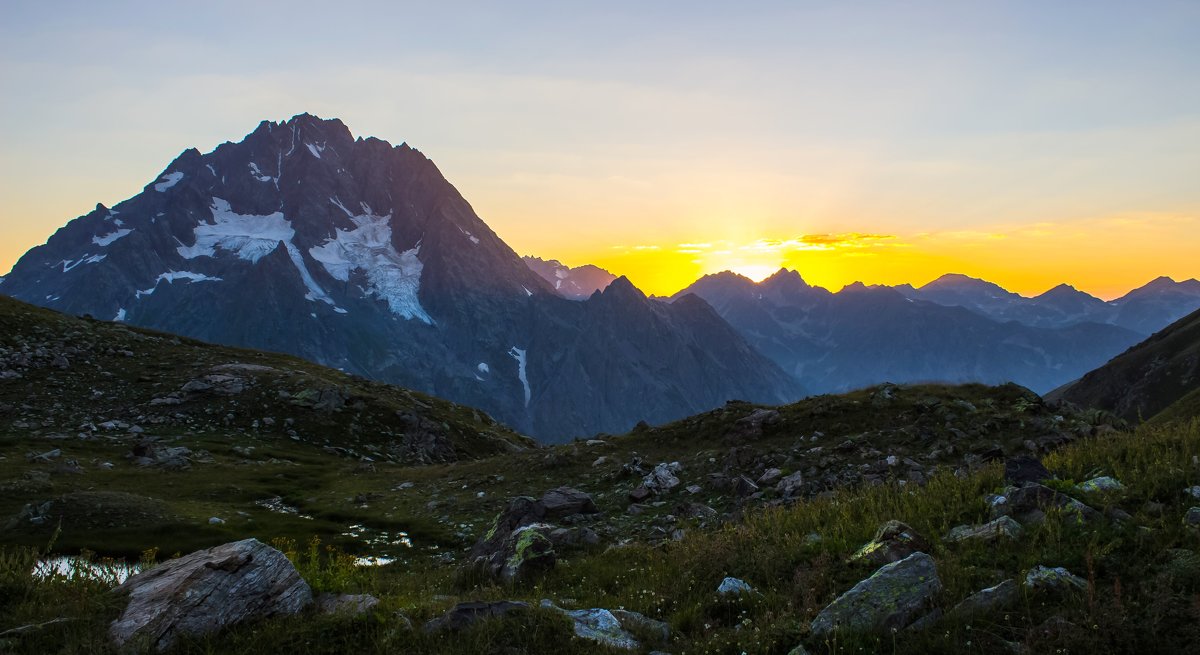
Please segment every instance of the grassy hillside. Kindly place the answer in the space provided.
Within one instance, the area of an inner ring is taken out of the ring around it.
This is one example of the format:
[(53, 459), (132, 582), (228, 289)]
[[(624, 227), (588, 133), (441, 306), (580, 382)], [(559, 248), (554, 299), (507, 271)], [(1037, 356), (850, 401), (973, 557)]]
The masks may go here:
[(1063, 400), (1085, 407), (1092, 407), (1109, 411), (1131, 421), (1150, 419), (1186, 395), (1200, 387), (1200, 310), (1183, 318), (1078, 380), (1049, 394), (1052, 400)]
[[(354, 377), (288, 356), (216, 346), (113, 323), (70, 317), (0, 296), (0, 541), (44, 544), (53, 527), (63, 518), (59, 549), (90, 548), (116, 554), (136, 554), (150, 544), (173, 552), (221, 542), (239, 533), (341, 536), (347, 525), (363, 522), (381, 532), (420, 528), (382, 516), (309, 500), (357, 474), (387, 467), (454, 461), (531, 448), (534, 444), (476, 410), (414, 392)], [(37, 513), (48, 502), (47, 520), (38, 525), (11, 519), (27, 508)], [(294, 515), (279, 512), (279, 507), (296, 508)]]
[[(1070, 514), (1055, 514), (1014, 541), (988, 545), (951, 544), (942, 538), (950, 527), (987, 518), (985, 495), (1002, 487), (999, 465), (988, 465), (965, 477), (943, 472), (918, 489), (893, 484), (844, 490), (789, 506), (753, 509), (739, 522), (691, 532), (680, 541), (661, 544), (638, 543), (581, 553), (536, 582), (514, 587), (464, 585), (452, 569), (398, 566), (359, 570), (300, 548), (291, 553), (307, 578), (320, 589), (373, 592), (384, 601), (375, 612), (356, 618), (307, 616), (255, 623), (177, 648), (178, 653), (241, 652), (578, 653), (613, 652), (570, 636), (568, 621), (550, 611), (534, 610), (515, 618), (488, 622), (449, 637), (425, 634), (418, 626), (459, 600), (509, 598), (534, 602), (546, 597), (568, 607), (624, 607), (670, 622), (673, 637), (663, 649), (678, 653), (787, 653), (801, 643), (811, 652), (971, 653), (1186, 652), (1200, 637), (1196, 613), (1200, 595), (1200, 538), (1179, 521), (1189, 504), (1200, 502), (1181, 491), (1200, 481), (1200, 424), (1089, 438), (1048, 457), (1046, 464), (1062, 478), (1057, 487), (1103, 472), (1124, 482), (1124, 493), (1086, 499), (1097, 508), (1120, 508), (1131, 514), (1129, 520), (1080, 523)], [(1086, 580), (1086, 588), (1061, 594), (1023, 591), (1009, 608), (967, 620), (944, 619), (929, 629), (882, 635), (843, 634), (815, 640), (807, 632), (809, 622), (824, 605), (871, 572), (871, 566), (846, 561), (881, 522), (902, 519), (928, 538), (944, 588), (935, 601), (947, 610), (976, 590), (1023, 574), (1035, 565), (1062, 566)], [(14, 652), (107, 652), (102, 631), (120, 606), (101, 584), (81, 579), (31, 580), (29, 555), (9, 548), (0, 564), (4, 628), (66, 617), (76, 620), (48, 626), (5, 644)], [(722, 600), (713, 591), (726, 574), (751, 582), (758, 594)]]

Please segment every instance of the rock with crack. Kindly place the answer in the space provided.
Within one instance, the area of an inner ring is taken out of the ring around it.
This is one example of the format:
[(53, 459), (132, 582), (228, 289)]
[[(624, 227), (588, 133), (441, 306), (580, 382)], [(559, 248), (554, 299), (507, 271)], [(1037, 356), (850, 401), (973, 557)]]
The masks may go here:
[(478, 622), (490, 619), (503, 618), (513, 614), (526, 612), (531, 608), (527, 603), (515, 601), (496, 601), (492, 602), (466, 602), (457, 604), (440, 617), (431, 620), (425, 624), (423, 628), (425, 632), (430, 633), (445, 631), (457, 632), (467, 628)]
[(917, 552), (924, 552), (930, 550), (930, 545), (926, 539), (905, 523), (895, 520), (890, 520), (879, 528), (871, 542), (867, 543), (851, 556), (851, 561), (863, 560), (878, 566), (902, 560)]
[(873, 632), (905, 628), (926, 611), (935, 596), (942, 588), (932, 557), (922, 552), (916, 552), (903, 559), (883, 566), (868, 578), (860, 582), (820, 612), (811, 624), (811, 633), (819, 639), (839, 629), (855, 632)]
[(1015, 579), (1008, 579), (994, 586), (983, 589), (969, 596), (953, 608), (949, 614), (954, 619), (967, 619), (988, 614), (994, 611), (1002, 609), (1013, 603), (1017, 599), (1018, 587)]
[(985, 542), (991, 542), (1005, 539), (1014, 540), (1020, 537), (1023, 529), (1018, 522), (1007, 516), (1002, 516), (987, 523), (979, 525), (963, 525), (952, 528), (944, 538), (946, 542), (980, 541)]
[(119, 648), (147, 648), (157, 651), (166, 650), (182, 638), (206, 635), (247, 620), (272, 616), (296, 614), (312, 602), (312, 591), (283, 553), (252, 538), (195, 552), (134, 575), (117, 588), (117, 592), (128, 594), (129, 602), (121, 616), (111, 624), (108, 635)]
[(577, 637), (597, 642), (607, 647), (628, 650), (638, 650), (641, 646), (634, 636), (625, 629), (619, 619), (607, 609), (597, 608), (577, 610), (567, 610), (557, 606), (546, 598), (540, 602), (543, 608), (555, 610), (570, 618), (573, 623), (574, 633)]
[(776, 485), (776, 490), (783, 499), (792, 499), (800, 497), (803, 493), (803, 476), (801, 472), (797, 471), (780, 479)]

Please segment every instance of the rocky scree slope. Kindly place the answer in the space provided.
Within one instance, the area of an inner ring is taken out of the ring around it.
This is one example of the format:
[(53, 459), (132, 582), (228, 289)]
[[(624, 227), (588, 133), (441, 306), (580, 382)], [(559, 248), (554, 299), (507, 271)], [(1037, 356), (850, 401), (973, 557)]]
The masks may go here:
[[(690, 307), (654, 307), (624, 290), (580, 303), (563, 298), (492, 231), (428, 158), (408, 146), (353, 136), (342, 122), (301, 114), (283, 123), (264, 122), (238, 143), (224, 143), (208, 154), (187, 149), (136, 196), (109, 208), (101, 206), (61, 228), (46, 243), (27, 252), (0, 284), (0, 293), (60, 311), (128, 323), (224, 344), (292, 354), (332, 367), (478, 407), (517, 430), (547, 440), (626, 430), (639, 420), (665, 421), (714, 407), (731, 398), (783, 403), (801, 396), (797, 383), (750, 348), (713, 313)], [(617, 334), (596, 326), (619, 325), (636, 329)]]

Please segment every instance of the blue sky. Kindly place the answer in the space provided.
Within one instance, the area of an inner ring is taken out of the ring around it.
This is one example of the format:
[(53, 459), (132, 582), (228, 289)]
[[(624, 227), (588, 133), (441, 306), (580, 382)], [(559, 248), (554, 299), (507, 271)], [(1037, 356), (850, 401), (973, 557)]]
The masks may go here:
[[(354, 133), (410, 143), (433, 158), (490, 225), (520, 252), (637, 270), (655, 291), (711, 267), (774, 267), (775, 261), (712, 257), (660, 262), (678, 273), (654, 276), (651, 261), (622, 259), (636, 246), (726, 241), (732, 250), (759, 241), (819, 233), (884, 232), (930, 255), (919, 265), (909, 260), (852, 266), (810, 261), (814, 277), (920, 282), (942, 267), (979, 265), (973, 271), (1030, 292), (1077, 272), (1077, 284), (1103, 293), (1157, 273), (1191, 277), (1185, 254), (1200, 251), (1196, 217), (1200, 197), (1200, 2), (793, 2), (703, 8), (696, 3), (591, 3), (219, 2), (6, 3), (0, 14), (0, 199), (0, 270), (73, 216), (135, 194), (186, 146), (209, 150), (222, 141), (238, 139), (263, 119), (279, 120), (303, 111), (342, 118)], [(1033, 233), (1082, 237), (1099, 231), (1107, 224), (1109, 242), (1072, 246), (1102, 252), (1120, 245), (1140, 249), (1107, 274), (1100, 261), (1071, 260), (1058, 268), (1013, 262), (1038, 250), (1018, 246)], [(992, 237), (994, 259), (956, 256), (951, 245), (971, 234)], [(1131, 222), (1154, 226), (1149, 240), (1110, 227)]]

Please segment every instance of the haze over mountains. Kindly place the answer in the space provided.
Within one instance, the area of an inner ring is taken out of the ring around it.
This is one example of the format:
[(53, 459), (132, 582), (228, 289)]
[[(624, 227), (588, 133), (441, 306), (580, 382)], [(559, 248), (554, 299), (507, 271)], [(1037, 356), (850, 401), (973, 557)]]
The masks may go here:
[(663, 422), (715, 407), (732, 398), (784, 403), (803, 395), (799, 384), (747, 345), (709, 306), (698, 300), (667, 304), (650, 301), (623, 279), (582, 303), (566, 300), (517, 256), (478, 216), (429, 159), (406, 145), (395, 146), (375, 138), (354, 138), (342, 122), (301, 114), (284, 123), (263, 122), (239, 143), (224, 143), (208, 154), (187, 149), (136, 196), (111, 208), (102, 206), (59, 229), (46, 244), (29, 250), (0, 284), (0, 293), (61, 311), (126, 322), (221, 343), (283, 352), (478, 407), (518, 430), (546, 440), (627, 430), (640, 420)]
[(1174, 318), (1200, 306), (1195, 280), (1177, 284), (1162, 278), (1109, 304), (1064, 286), (1029, 300), (989, 283), (951, 274), (921, 288), (851, 285), (836, 293), (808, 285), (796, 271), (782, 270), (759, 283), (730, 272), (705, 276), (674, 297), (695, 294), (705, 299), (755, 347), (816, 392), (843, 391), (883, 381), (1017, 382), (1042, 394), (1079, 377), (1145, 337), (1141, 329), (1157, 330)]

